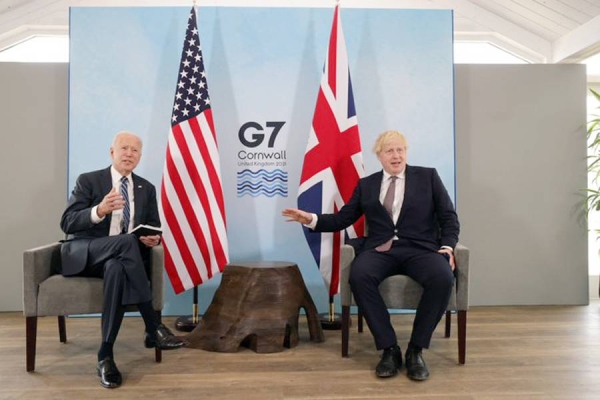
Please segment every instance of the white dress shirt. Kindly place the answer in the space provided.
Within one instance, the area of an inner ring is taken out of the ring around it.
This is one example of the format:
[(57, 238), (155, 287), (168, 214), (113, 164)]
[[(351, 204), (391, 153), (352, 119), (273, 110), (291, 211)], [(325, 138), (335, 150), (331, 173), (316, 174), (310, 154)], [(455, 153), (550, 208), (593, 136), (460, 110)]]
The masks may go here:
[[(127, 232), (129, 232), (133, 229), (133, 225), (135, 210), (133, 183), (131, 173), (126, 176), (128, 180), (128, 190), (130, 213), (130, 218)], [(112, 213), (111, 223), (109, 232), (109, 236), (117, 235), (121, 233), (121, 223), (123, 216), (123, 209), (115, 210)], [(116, 189), (117, 193), (120, 193), (121, 180), (122, 176), (112, 165), (110, 169), (113, 187)], [(96, 224), (102, 222), (106, 216), (102, 218), (99, 217), (97, 213), (97, 205), (91, 209), (91, 221)]]
[[(397, 223), (403, 203), (405, 191), (405, 170), (395, 177), (397, 177), (395, 188), (394, 200), (392, 208), (392, 219), (395, 225)], [(383, 204), (387, 191), (391, 183), (391, 175), (384, 170), (382, 182), (380, 190), (379, 201)], [(398, 239), (395, 236), (394, 239)]]

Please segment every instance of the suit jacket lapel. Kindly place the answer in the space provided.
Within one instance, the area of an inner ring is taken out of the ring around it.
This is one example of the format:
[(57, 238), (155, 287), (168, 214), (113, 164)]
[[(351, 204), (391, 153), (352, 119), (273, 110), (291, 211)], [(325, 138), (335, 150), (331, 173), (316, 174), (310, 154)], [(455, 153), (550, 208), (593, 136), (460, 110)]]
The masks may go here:
[(371, 195), (380, 203), (383, 210), (385, 211), (385, 209), (379, 200), (379, 196), (380, 194), (383, 177), (383, 171), (381, 171), (376, 175), (375, 175), (372, 181), (372, 186), (373, 184), (372, 190), (370, 190)]
[[(101, 171), (101, 177), (100, 181), (101, 187), (101, 193), (105, 196), (111, 191), (113, 187), (112, 178), (111, 174), (110, 167), (107, 168)], [(112, 218), (112, 213), (107, 215), (107, 226), (110, 227)]]
[(378, 174), (374, 175), (371, 181), (372, 186), (369, 191), (369, 196), (372, 196), (371, 201), (379, 205), (380, 212), (382, 216), (384, 215), (391, 220), (391, 218), (383, 205), (380, 200), (380, 195), (381, 191), (382, 181), (384, 177), (383, 171), (380, 171)]
[(406, 213), (407, 208), (411, 205), (412, 197), (414, 190), (413, 191), (414, 183), (413, 185), (414, 179), (411, 179), (414, 177), (413, 170), (409, 165), (406, 165), (405, 174), (405, 184), (404, 197), (400, 213), (396, 225), (399, 226)]
[(136, 175), (132, 173), (132, 177), (134, 188), (133, 187), (135, 209), (134, 214), (134, 228), (140, 224), (140, 220), (141, 212), (145, 206), (144, 202), (146, 197), (143, 195), (145, 188)]

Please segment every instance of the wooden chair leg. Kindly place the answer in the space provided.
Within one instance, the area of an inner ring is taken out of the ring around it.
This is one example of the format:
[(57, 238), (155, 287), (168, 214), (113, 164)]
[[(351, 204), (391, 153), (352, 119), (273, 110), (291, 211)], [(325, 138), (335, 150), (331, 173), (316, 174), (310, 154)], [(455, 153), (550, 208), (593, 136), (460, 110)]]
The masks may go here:
[[(157, 348), (155, 348), (155, 361), (158, 363), (162, 362), (162, 350)], [(159, 311), (156, 311), (159, 323), (162, 323), (162, 314), (161, 310), (157, 310)]]
[(65, 316), (58, 316), (58, 320), (59, 338), (61, 343), (66, 343), (67, 339), (66, 334), (66, 329)]
[(363, 315), (359, 308), (357, 313), (358, 321), (358, 332), (361, 333), (363, 332)]
[(458, 344), (459, 360), (459, 364), (466, 364), (466, 333), (467, 311), (465, 310), (459, 311), (457, 312), (458, 326)]
[(341, 351), (342, 353), (342, 357), (348, 357), (349, 337), (350, 315), (350, 306), (342, 306), (342, 324), (341, 331), (342, 345)]
[(36, 316), (32, 317), (26, 317), (26, 372), (33, 372), (35, 368), (36, 347), (37, 327), (37, 317)]
[(449, 338), (451, 334), (451, 311), (446, 311), (445, 328), (445, 338)]

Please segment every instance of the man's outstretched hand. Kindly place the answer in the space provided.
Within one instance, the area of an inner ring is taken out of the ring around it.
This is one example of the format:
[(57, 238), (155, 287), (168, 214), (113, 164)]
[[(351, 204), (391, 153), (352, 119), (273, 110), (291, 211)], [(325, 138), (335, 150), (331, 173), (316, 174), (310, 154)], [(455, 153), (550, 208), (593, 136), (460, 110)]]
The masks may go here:
[(291, 208), (287, 208), (282, 211), (282, 216), (287, 217), (286, 222), (298, 222), (302, 224), (310, 224), (312, 220), (312, 215), (302, 210)]

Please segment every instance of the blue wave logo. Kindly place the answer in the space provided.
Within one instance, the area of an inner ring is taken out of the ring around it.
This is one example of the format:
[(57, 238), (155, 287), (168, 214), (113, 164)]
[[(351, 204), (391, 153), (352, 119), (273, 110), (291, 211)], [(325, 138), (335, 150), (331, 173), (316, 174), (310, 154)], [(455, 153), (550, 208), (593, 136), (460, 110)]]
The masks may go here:
[(284, 197), (288, 197), (288, 173), (280, 169), (269, 171), (262, 169), (255, 171), (249, 169), (245, 169), (237, 173), (237, 196), (241, 197), (245, 195), (256, 197), (263, 195), (267, 197), (273, 197), (278, 195)]

